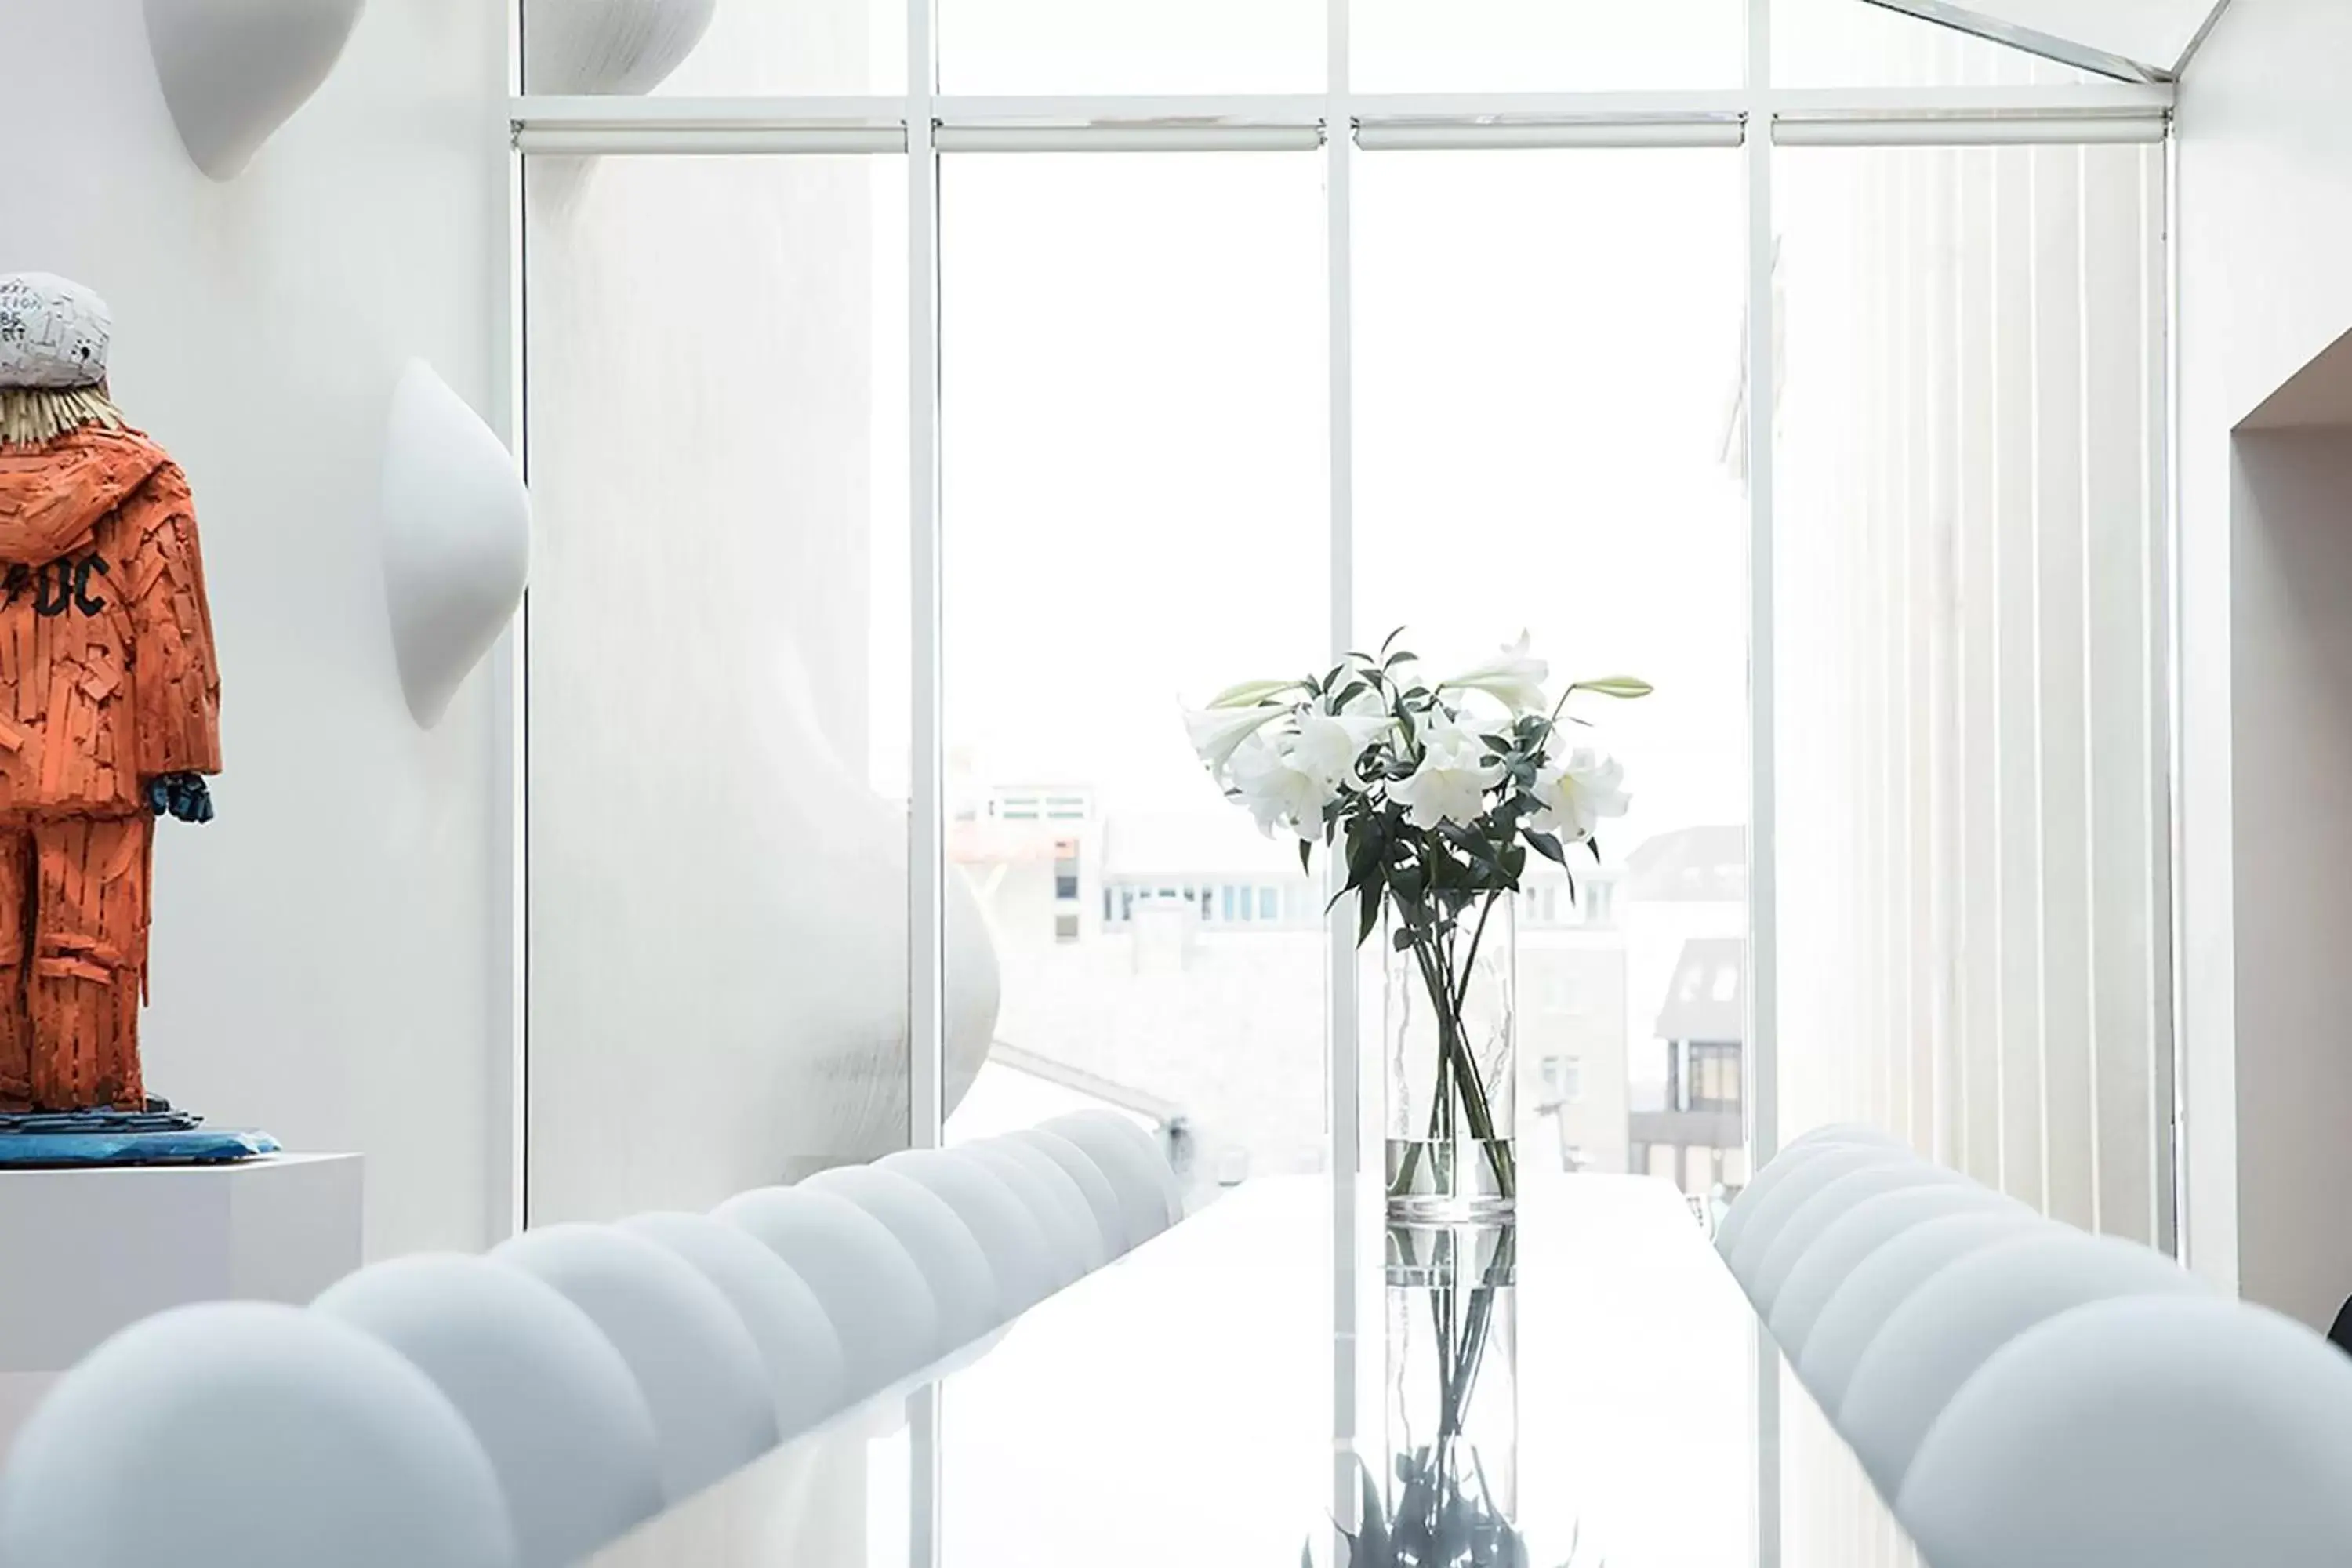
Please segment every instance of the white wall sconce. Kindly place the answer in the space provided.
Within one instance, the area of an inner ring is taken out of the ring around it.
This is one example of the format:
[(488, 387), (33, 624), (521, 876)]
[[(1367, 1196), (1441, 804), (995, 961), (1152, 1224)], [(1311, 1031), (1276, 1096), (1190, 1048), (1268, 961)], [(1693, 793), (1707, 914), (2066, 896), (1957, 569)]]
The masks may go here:
[(391, 402), (381, 483), (380, 521), (387, 605), (400, 679), (411, 715), (425, 729), (436, 725), (463, 680), (496, 641), (519, 607), (528, 577), (530, 550), (530, 502), (511, 455), (470, 407), (421, 359), (404, 370)]
[(261, 144), (312, 95), (331, 71), (353, 29), (365, 0), (143, 0), (150, 49), (167, 105), (191, 159), (213, 180), (226, 181), (240, 173)]

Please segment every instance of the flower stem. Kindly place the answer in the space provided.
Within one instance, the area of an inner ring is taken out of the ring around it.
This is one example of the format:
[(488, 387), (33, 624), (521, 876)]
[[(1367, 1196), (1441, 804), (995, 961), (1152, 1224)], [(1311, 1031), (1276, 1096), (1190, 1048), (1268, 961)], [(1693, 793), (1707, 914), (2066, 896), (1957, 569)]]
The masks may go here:
[[(1502, 1198), (1516, 1196), (1516, 1164), (1511, 1148), (1496, 1135), (1491, 1099), (1469, 1045), (1463, 1016), (1486, 928), (1501, 893), (1487, 896), (1457, 975), (1443, 939), (1433, 930), (1417, 922), (1407, 923), (1408, 942), (1436, 1015), (1439, 1051), (1428, 1141), (1432, 1144), (1447, 1136), (1457, 1103), (1473, 1136), (1482, 1142)], [(1421, 1147), (1409, 1148), (1391, 1189), (1391, 1196), (1408, 1194), (1420, 1167)]]

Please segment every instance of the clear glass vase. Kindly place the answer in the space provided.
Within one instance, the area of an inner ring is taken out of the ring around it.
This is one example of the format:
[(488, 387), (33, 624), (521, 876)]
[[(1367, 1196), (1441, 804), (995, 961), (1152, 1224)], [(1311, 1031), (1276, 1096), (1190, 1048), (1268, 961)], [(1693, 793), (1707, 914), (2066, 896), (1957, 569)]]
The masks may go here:
[(1441, 1225), (1504, 1220), (1514, 1213), (1518, 1182), (1516, 1152), (1515, 898), (1500, 892), (1466, 906), (1450, 930), (1412, 929), (1391, 905), (1383, 919), (1386, 1115), (1385, 1176), (1389, 1217), (1394, 1223)]
[(1391, 1226), (1386, 1275), (1387, 1440), (1384, 1521), (1388, 1562), (1395, 1564), (1517, 1563), (1527, 1561), (1517, 1530), (1518, 1412), (1517, 1397), (1516, 1227), (1493, 1226)]

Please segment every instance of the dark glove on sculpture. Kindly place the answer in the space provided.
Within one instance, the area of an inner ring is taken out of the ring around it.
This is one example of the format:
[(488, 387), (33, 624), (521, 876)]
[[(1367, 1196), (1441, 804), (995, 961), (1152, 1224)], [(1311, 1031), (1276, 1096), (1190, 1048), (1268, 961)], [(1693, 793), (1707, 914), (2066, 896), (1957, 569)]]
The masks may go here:
[(205, 777), (195, 773), (186, 772), (160, 775), (149, 782), (147, 792), (150, 807), (158, 817), (167, 814), (180, 821), (200, 824), (211, 821), (215, 814)]

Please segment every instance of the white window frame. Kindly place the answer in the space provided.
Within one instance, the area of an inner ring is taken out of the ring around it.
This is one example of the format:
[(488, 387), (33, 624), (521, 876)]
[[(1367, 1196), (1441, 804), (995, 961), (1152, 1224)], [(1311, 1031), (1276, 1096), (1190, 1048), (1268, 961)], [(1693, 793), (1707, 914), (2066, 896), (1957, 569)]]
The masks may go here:
[[(509, 106), (519, 199), (520, 155), (864, 154), (907, 160), (910, 425), (911, 792), (908, 879), (910, 1145), (936, 1147), (944, 1140), (944, 772), (941, 733), (938, 185), (941, 160), (970, 152), (1316, 151), (1325, 157), (1329, 320), (1329, 654), (1336, 659), (1355, 643), (1351, 247), (1354, 158), (1388, 150), (1721, 146), (1744, 149), (1748, 208), (1747, 385), (1773, 386), (1773, 150), (1777, 145), (1937, 146), (2147, 142), (2168, 144), (2175, 88), (2164, 81), (2001, 87), (1782, 89), (1772, 85), (1771, 0), (1748, 0), (1747, 85), (1729, 89), (1357, 94), (1349, 82), (1349, 0), (1327, 0), (1327, 90), (1292, 95), (971, 96), (939, 92), (935, 42), (939, 0), (907, 0), (908, 92), (899, 95), (640, 98), (516, 94)], [(1777, 1051), (1772, 400), (1748, 398), (1750, 570), (1749, 1033), (1748, 1117), (1750, 1159), (1760, 1167), (1780, 1147)], [(1335, 916), (1329, 944), (1326, 1042), (1332, 1170), (1362, 1169), (1358, 962), (1351, 928)], [(505, 1212), (521, 1224), (525, 998), (516, 995), (504, 1161), (515, 1184)], [(518, 907), (526, 837), (521, 658), (500, 716), (512, 752)], [(521, 388), (520, 217), (509, 233), (511, 385)], [(2168, 922), (2173, 780), (2166, 778), (2156, 860)], [(2169, 1053), (2159, 1053), (2158, 1105), (2172, 1106), (2176, 1077)], [(2166, 1243), (2175, 1242), (2177, 1196), (2158, 1221)], [(526, 909), (512, 922), (519, 977)], [(2176, 733), (2170, 682), (2158, 723)], [(2163, 546), (2170, 557), (2174, 525), (2168, 494)], [(524, 426), (518, 395), (510, 417), (520, 447)], [(2176, 1175), (2168, 1163), (2158, 1189), (2171, 1197)], [(2177, 1002), (2159, 1021), (2169, 1039)]]

